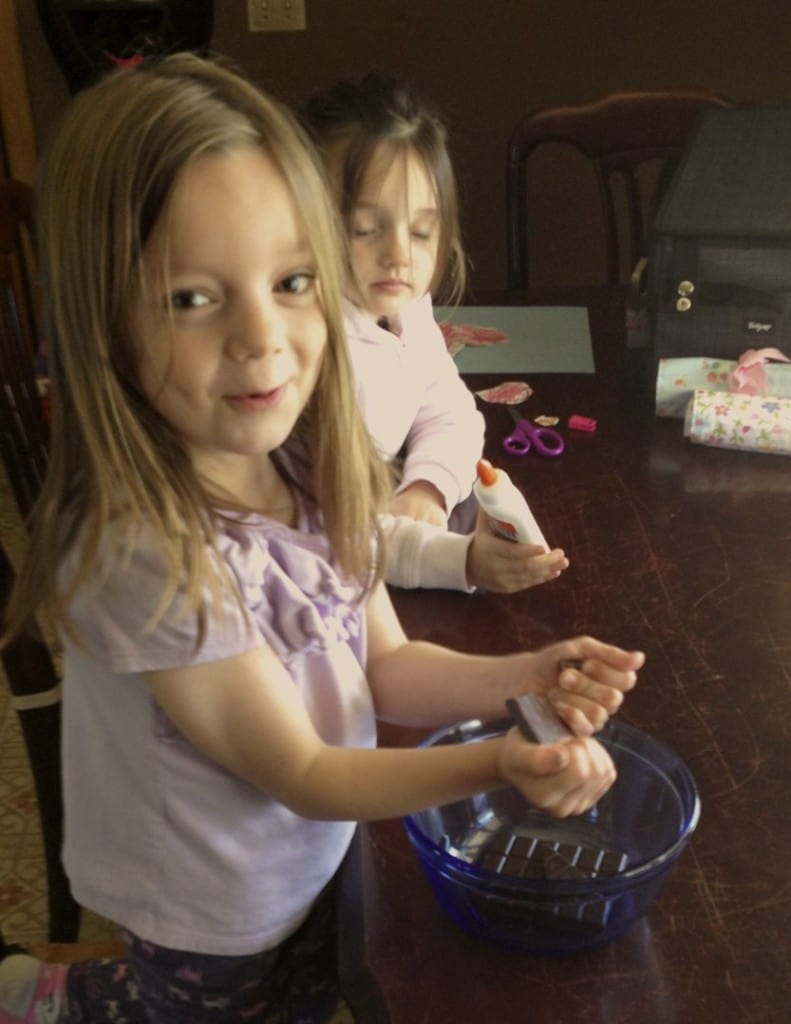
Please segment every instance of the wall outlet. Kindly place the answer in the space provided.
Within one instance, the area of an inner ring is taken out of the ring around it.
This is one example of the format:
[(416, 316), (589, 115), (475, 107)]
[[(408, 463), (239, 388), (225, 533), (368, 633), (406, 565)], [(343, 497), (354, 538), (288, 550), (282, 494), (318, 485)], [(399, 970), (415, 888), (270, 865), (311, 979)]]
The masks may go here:
[(248, 0), (247, 4), (248, 12), (248, 27), (250, 32), (265, 31), (305, 31), (306, 24), (305, 0)]

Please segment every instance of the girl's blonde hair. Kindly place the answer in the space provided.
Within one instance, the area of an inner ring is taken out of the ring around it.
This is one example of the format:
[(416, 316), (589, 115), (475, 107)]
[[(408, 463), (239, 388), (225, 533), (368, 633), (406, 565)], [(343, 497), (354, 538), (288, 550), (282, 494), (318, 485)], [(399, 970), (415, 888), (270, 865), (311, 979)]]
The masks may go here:
[[(6, 636), (18, 631), (38, 606), (68, 625), (67, 606), (73, 592), (97, 569), (100, 539), (111, 521), (156, 532), (169, 568), (162, 604), (183, 584), (197, 612), (205, 614), (199, 597), (207, 576), (215, 575), (213, 502), (194, 471), (181, 439), (142, 394), (137, 375), (137, 354), (125, 321), (131, 293), (140, 282), (142, 253), (153, 228), (165, 211), (179, 174), (195, 159), (245, 146), (262, 146), (280, 169), (294, 196), (316, 261), (319, 293), (329, 335), (317, 385), (287, 444), (309, 468), (309, 486), (341, 569), (364, 586), (381, 575), (381, 557), (372, 577), (372, 546), (378, 509), (387, 494), (388, 481), (357, 410), (342, 324), (339, 271), (340, 231), (321, 168), (307, 139), (290, 114), (235, 72), (216, 62), (181, 53), (140, 68), (117, 72), (75, 97), (41, 164), (37, 189), (37, 229), (53, 392), (53, 420), (49, 471), (32, 520), (28, 555), (6, 612)], [(73, 548), (78, 552), (76, 571), (67, 590), (58, 590), (58, 565)]]
[(341, 153), (340, 194), (341, 214), (348, 229), (368, 171), (377, 152), (385, 145), (394, 155), (412, 150), (421, 160), (437, 192), (440, 227), (437, 264), (430, 291), (436, 300), (452, 303), (460, 301), (466, 289), (466, 268), (460, 228), (458, 190), (448, 149), (447, 130), (439, 115), (417, 96), (409, 84), (372, 71), (358, 83), (341, 81), (326, 92), (312, 96), (301, 111), (302, 121), (326, 160)]

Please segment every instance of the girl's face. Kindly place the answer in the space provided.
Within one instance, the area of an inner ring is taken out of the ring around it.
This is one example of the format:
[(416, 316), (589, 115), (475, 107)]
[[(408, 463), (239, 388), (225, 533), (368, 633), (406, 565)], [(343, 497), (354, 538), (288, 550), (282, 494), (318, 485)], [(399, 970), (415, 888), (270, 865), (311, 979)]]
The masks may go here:
[[(149, 287), (150, 299), (136, 299), (130, 321), (139, 356), (139, 383), (150, 401), (184, 439), (197, 470), (210, 481), (234, 493), (261, 468), (261, 458), (285, 442), (314, 389), (327, 339), (327, 330), (317, 291), (316, 264), (291, 192), (279, 170), (263, 150), (252, 147), (201, 157), (184, 171), (175, 186), (169, 208), (155, 228), (143, 258), (149, 284), (162, 280), (163, 260), (170, 292), (163, 296)], [(162, 313), (162, 305), (172, 313), (172, 328)]]
[(351, 214), (351, 264), (360, 302), (363, 308), (376, 317), (398, 313), (408, 303), (422, 297), (430, 290), (436, 269), (440, 226), (438, 204), (434, 183), (419, 156), (412, 149), (397, 153), (396, 158), (383, 146), (374, 156), (363, 180), (362, 187)]

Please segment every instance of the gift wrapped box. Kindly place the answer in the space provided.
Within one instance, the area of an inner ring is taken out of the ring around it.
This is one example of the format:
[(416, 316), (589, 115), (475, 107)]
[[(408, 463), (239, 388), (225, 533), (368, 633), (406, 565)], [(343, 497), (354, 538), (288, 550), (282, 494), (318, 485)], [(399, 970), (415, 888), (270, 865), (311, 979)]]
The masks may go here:
[[(665, 358), (659, 361), (656, 388), (655, 414), (661, 417), (684, 418), (691, 398), (696, 389), (729, 392), (740, 386), (738, 379), (734, 387), (734, 375), (739, 365), (738, 361), (700, 357)], [(791, 363), (767, 363), (762, 368), (764, 378), (761, 382), (761, 393), (775, 397), (791, 398)]]
[(737, 394), (707, 389), (696, 389), (688, 404), (683, 432), (692, 442), (719, 447), (791, 455), (791, 398), (772, 396)]

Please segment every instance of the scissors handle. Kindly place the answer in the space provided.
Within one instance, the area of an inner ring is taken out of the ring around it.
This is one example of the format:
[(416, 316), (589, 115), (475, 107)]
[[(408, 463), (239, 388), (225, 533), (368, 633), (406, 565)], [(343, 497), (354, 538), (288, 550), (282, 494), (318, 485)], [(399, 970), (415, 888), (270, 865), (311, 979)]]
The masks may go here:
[(528, 453), (531, 447), (531, 441), (521, 430), (517, 430), (507, 436), (503, 441), (503, 447), (506, 452), (515, 455), (524, 455)]
[(563, 452), (565, 445), (562, 435), (556, 431), (546, 427), (531, 427), (531, 431), (534, 445), (537, 451), (547, 457), (559, 456)]
[(564, 451), (565, 443), (561, 434), (549, 428), (535, 426), (527, 420), (520, 420), (515, 430), (503, 440), (503, 449), (513, 455), (526, 455), (533, 447), (537, 453), (547, 457), (553, 457), (558, 456)]

